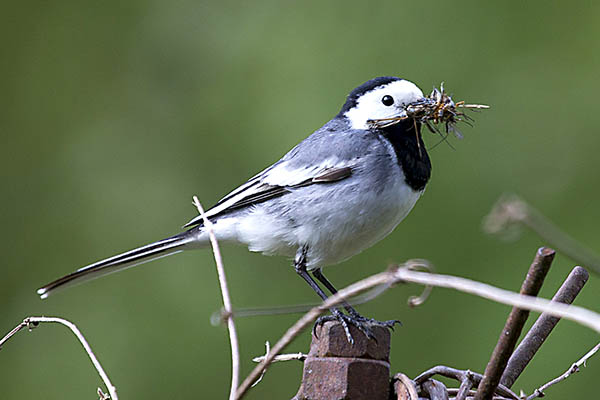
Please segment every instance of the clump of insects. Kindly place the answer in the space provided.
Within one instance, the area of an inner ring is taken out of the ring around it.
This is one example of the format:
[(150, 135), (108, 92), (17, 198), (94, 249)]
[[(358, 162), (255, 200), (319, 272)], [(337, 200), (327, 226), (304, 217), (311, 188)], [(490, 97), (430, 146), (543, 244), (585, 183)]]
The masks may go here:
[[(459, 109), (477, 110), (488, 109), (489, 105), (475, 104), (466, 104), (464, 101), (454, 102), (450, 96), (445, 91), (442, 82), (440, 89), (434, 88), (430, 95), (404, 106), (405, 111), (405, 115), (397, 117), (369, 120), (368, 122), (371, 128), (384, 128), (398, 123), (404, 120), (411, 119), (415, 122), (415, 127), (417, 122), (424, 124), (433, 133), (439, 134), (445, 139), (449, 133), (453, 133), (457, 138), (462, 138), (462, 134), (456, 127), (457, 122), (464, 122), (470, 125), (473, 119)], [(438, 125), (443, 125), (445, 133), (439, 130)]]

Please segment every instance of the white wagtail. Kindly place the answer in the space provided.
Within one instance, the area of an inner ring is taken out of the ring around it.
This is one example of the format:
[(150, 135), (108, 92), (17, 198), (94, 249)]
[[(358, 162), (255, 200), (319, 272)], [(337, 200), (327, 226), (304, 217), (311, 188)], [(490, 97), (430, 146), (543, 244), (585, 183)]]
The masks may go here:
[[(328, 298), (309, 272), (333, 294), (337, 291), (321, 272), (321, 267), (339, 263), (359, 253), (387, 236), (406, 216), (423, 193), (431, 172), (431, 164), (420, 133), (421, 123), (410, 118), (382, 128), (369, 124), (370, 120), (401, 117), (406, 116), (405, 106), (424, 98), (422, 91), (412, 82), (394, 77), (380, 77), (368, 81), (352, 91), (338, 114), (276, 162), (227, 195), (205, 214), (214, 224), (213, 229), (219, 241), (247, 245), (250, 251), (294, 257), (295, 271), (324, 299)], [(199, 215), (184, 226), (189, 229), (176, 235), (89, 265), (44, 286), (36, 292), (45, 299), (57, 289), (79, 283), (185, 250), (209, 247), (209, 236)], [(390, 327), (397, 321), (380, 322), (363, 317), (346, 303), (347, 314), (332, 308), (333, 318), (341, 321), (349, 338), (348, 322), (371, 336), (369, 326), (377, 323)]]

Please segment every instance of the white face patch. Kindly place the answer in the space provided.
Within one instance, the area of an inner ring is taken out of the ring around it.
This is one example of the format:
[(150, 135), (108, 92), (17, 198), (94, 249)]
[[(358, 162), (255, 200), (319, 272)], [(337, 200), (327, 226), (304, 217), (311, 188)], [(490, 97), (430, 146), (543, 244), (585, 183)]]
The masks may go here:
[[(403, 106), (424, 97), (422, 91), (412, 82), (405, 80), (399, 80), (375, 88), (358, 98), (356, 106), (347, 111), (344, 116), (348, 118), (353, 129), (368, 129), (367, 121), (373, 119), (389, 118), (402, 116), (405, 112)], [(391, 96), (394, 100), (393, 104), (387, 106), (382, 102), (383, 96)]]

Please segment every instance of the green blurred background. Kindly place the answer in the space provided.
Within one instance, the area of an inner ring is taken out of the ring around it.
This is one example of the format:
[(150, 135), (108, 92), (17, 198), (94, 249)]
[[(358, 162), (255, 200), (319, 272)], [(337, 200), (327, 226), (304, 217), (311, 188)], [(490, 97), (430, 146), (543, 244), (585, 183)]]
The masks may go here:
[[(229, 346), (225, 327), (212, 327), (208, 317), (222, 305), (211, 251), (192, 252), (164, 259), (66, 291), (40, 302), (34, 289), (84, 264), (174, 233), (196, 213), (190, 198), (196, 193), (206, 207), (269, 164), (337, 113), (348, 91), (374, 76), (397, 75), (414, 81), (426, 92), (443, 80), (456, 99), (492, 104), (492, 110), (475, 115), (475, 128), (463, 126), (464, 140), (451, 139), (456, 151), (443, 144), (432, 150), (433, 176), (424, 197), (394, 233), (373, 248), (326, 272), (339, 287), (415, 256), (431, 260), (440, 272), (460, 275), (517, 290), (541, 240), (527, 231), (518, 241), (508, 242), (483, 234), (480, 221), (503, 191), (519, 193), (581, 242), (600, 252), (598, 156), (600, 40), (600, 6), (593, 1), (567, 6), (560, 2), (406, 2), (318, 1), (290, 2), (114, 1), (101, 2), (62, 1), (5, 3), (0, 21), (0, 88), (2, 259), (0, 287), (0, 331), (8, 331), (26, 315), (58, 315), (74, 321), (86, 335), (123, 398), (226, 398), (230, 377)], [(413, 376), (437, 363), (483, 371), (510, 308), (451, 291), (437, 289), (421, 308), (408, 309), (405, 299), (420, 288), (403, 285), (358, 309), (378, 319), (400, 318), (405, 324), (393, 334), (392, 369)], [(0, 353), (0, 398), (92, 399), (100, 381), (76, 340), (60, 326), (45, 326), (13, 338)], [(225, 247), (224, 256), (235, 307), (294, 305), (317, 300), (311, 290), (295, 275), (287, 259), (249, 253), (245, 248)], [(599, 339), (588, 329), (563, 321), (514, 388), (528, 391), (560, 374)], [(250, 358), (263, 353), (265, 340), (276, 341), (298, 315), (238, 319), (243, 376), (254, 366)], [(296, 392), (301, 376), (301, 363), (293, 362), (274, 365), (248, 399), (288, 399)], [(548, 391), (552, 398), (594, 398), (600, 360), (594, 359), (582, 373)], [(549, 298), (575, 263), (559, 254), (541, 294)], [(576, 303), (599, 311), (597, 275), (593, 277)], [(308, 332), (288, 348), (293, 352), (308, 350)], [(429, 148), (439, 140), (426, 134)]]

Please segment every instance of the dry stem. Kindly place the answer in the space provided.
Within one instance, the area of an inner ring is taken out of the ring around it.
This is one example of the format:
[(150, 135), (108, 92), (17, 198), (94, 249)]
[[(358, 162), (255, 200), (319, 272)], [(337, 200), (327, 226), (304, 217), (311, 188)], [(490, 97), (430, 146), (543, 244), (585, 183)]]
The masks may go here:
[[(0, 347), (14, 335), (24, 328), (32, 329), (40, 323), (58, 323), (70, 329), (80, 342), (95, 368), (106, 386), (112, 400), (118, 400), (115, 386), (111, 382), (92, 350), (90, 346), (75, 324), (74, 324), (67, 320), (56, 317), (29, 317), (25, 319), (5, 336), (0, 341)], [(101, 393), (100, 389), (97, 390)]]
[(600, 350), (600, 343), (595, 346), (579, 360), (573, 364), (571, 366), (565, 373), (536, 389), (533, 394), (526, 398), (526, 400), (531, 400), (536, 398), (544, 396), (544, 392), (547, 388), (568, 378), (572, 374), (580, 371), (580, 367), (585, 365), (588, 359)]
[(198, 198), (194, 195), (193, 202), (203, 219), (204, 226), (208, 232), (217, 268), (218, 277), (220, 285), (225, 312), (231, 347), (232, 365), (232, 374), (229, 400), (234, 400), (236, 395), (236, 389), (239, 384), (239, 376), (240, 364), (239, 345), (232, 310), (232, 306), (224, 268), (218, 242), (213, 230), (213, 225), (206, 216)]
[[(422, 373), (414, 379), (415, 385), (421, 385), (421, 384), (435, 375), (439, 375), (459, 381), (461, 384), (456, 396), (456, 400), (464, 400), (470, 392), (471, 387), (479, 385), (483, 379), (483, 375), (467, 370), (461, 370), (454, 368), (440, 365), (432, 368)], [(499, 384), (495, 391), (498, 395), (515, 400), (520, 398), (507, 387)]]

